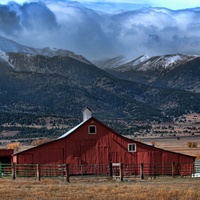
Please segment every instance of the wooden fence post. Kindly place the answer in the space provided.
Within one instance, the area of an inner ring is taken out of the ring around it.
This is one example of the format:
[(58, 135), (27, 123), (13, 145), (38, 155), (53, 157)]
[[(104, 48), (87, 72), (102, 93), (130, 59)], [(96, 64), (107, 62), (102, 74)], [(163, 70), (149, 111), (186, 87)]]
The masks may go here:
[(140, 165), (140, 179), (144, 179), (144, 164), (142, 162)]
[(12, 163), (12, 179), (15, 180), (16, 178), (16, 164), (14, 163)]
[(192, 168), (191, 171), (192, 169), (191, 178), (194, 173), (195, 175), (196, 170), (195, 169), (195, 162), (193, 162), (192, 164)]
[(110, 176), (112, 179), (113, 175), (113, 172), (112, 163), (109, 164), (109, 170)]
[(179, 161), (178, 163), (178, 174), (180, 177), (181, 173), (181, 167)]
[(154, 180), (156, 177), (156, 164), (154, 162)]
[(69, 165), (67, 163), (65, 166), (65, 177), (64, 182), (66, 182), (64, 183), (69, 182)]
[(123, 181), (123, 163), (120, 163), (119, 167), (120, 173), (120, 181)]
[(172, 176), (174, 179), (175, 175), (175, 162), (172, 162)]
[(36, 172), (37, 177), (37, 181), (40, 181), (41, 176), (40, 175), (40, 165), (38, 163), (36, 166), (37, 174)]

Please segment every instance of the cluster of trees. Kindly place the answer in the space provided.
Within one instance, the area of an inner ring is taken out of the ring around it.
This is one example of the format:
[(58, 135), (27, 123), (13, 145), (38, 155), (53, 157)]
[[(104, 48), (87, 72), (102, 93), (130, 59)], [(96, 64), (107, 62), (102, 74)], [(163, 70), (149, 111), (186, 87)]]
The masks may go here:
[(11, 125), (21, 124), (22, 125), (35, 125), (46, 126), (47, 124), (47, 122), (53, 125), (58, 124), (73, 124), (78, 123), (76, 122), (80, 120), (77, 118), (65, 118), (61, 116), (47, 115), (43, 115), (27, 113), (16, 113), (0, 112), (0, 125), (6, 124)]
[(13, 142), (15, 143), (10, 143), (6, 145), (7, 149), (13, 149), (14, 151), (18, 151), (21, 145), (21, 143), (19, 142)]
[(194, 142), (188, 141), (187, 146), (191, 148), (197, 148), (197, 142)]
[[(6, 145), (6, 148), (9, 149), (13, 149), (14, 151), (18, 151), (22, 145), (22, 142), (18, 142), (20, 141), (16, 142), (16, 141), (14, 142), (11, 141), (11, 142)], [(32, 141), (31, 145), (36, 146), (46, 143), (51, 141), (53, 139), (47, 138), (41, 138), (43, 139), (39, 139)]]
[(0, 112), (0, 133), (5, 130), (5, 131), (9, 132), (10, 131), (14, 131), (18, 133), (16, 134), (9, 134), (8, 136), (2, 135), (0, 135), (0, 139), (5, 139), (12, 140), (22, 138), (31, 138), (48, 137), (55, 138), (67, 131), (66, 128), (59, 128), (56, 126), (68, 125), (69, 129), (73, 127), (79, 123), (81, 119), (75, 118), (67, 118), (56, 116), (43, 115), (26, 113), (14, 113)]
[(113, 129), (120, 134), (125, 135), (133, 135), (138, 132), (142, 134), (145, 132), (150, 132), (151, 128), (152, 130), (152, 125), (147, 123), (144, 123), (138, 124), (138, 122), (133, 120), (128, 120), (126, 121), (122, 120), (117, 119), (113, 120), (104, 120), (104, 123), (108, 125), (109, 127)]
[(11, 125), (18, 124), (31, 125), (39, 116), (33, 114), (19, 113), (15, 113), (1, 112), (0, 115), (0, 124), (9, 124)]

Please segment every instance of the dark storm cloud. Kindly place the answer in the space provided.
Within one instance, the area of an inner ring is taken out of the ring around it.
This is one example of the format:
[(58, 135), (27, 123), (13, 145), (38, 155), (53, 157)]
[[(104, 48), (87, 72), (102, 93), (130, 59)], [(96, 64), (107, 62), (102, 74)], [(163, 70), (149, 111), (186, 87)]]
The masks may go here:
[(10, 6), (4, 5), (0, 5), (0, 29), (2, 33), (3, 31), (3, 33), (11, 35), (17, 33), (15, 32), (21, 30), (20, 22), (20, 18), (16, 13), (16, 12), (10, 9)]
[(54, 29), (58, 28), (58, 27), (55, 16), (43, 3), (38, 3), (32, 2), (34, 3), (27, 3), (23, 4), (20, 8), (21, 13), (20, 18), (21, 16), (21, 22), (23, 27), (29, 30), (36, 30), (40, 29), (44, 30), (46, 29), (50, 31)]
[(38, 31), (37, 32), (46, 30), (50, 31), (59, 27), (56, 21), (55, 15), (51, 12), (45, 4), (41, 3), (26, 3), (22, 5), (21, 5), (14, 3), (10, 3), (7, 5), (0, 5), (0, 32), (4, 35), (10, 36), (13, 35), (22, 34), (22, 36), (24, 32)]

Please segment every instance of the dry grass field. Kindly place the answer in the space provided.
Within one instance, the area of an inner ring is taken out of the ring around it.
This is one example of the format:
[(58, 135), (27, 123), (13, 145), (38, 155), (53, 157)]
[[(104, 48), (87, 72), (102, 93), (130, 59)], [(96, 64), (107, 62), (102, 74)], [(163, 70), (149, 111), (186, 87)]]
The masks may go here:
[[(0, 178), (0, 199), (5, 200), (80, 200), (122, 200), (200, 200), (200, 178), (192, 178), (186, 177), (182, 178), (178, 177), (174, 178), (170, 177), (161, 177), (154, 179), (150, 179), (141, 180), (137, 178), (130, 180), (125, 180), (121, 182), (100, 178), (80, 178), (70, 177), (70, 183), (63, 183), (63, 181), (58, 179), (43, 179), (39, 182), (33, 179), (28, 179), (18, 178), (14, 181), (9, 178)], [(141, 141), (150, 144), (154, 141), (156, 147), (163, 148), (168, 150), (186, 154), (196, 156), (200, 160), (200, 136), (195, 136), (187, 137), (183, 136), (178, 139), (174, 137), (141, 138)], [(193, 141), (197, 142), (198, 146), (194, 148), (188, 147), (187, 142), (189, 141)]]
[(200, 178), (166, 178), (161, 178), (145, 180), (136, 180), (120, 182), (115, 181), (101, 180), (93, 180), (89, 179), (84, 181), (76, 179), (76, 180), (71, 179), (71, 182), (65, 184), (57, 179), (53, 180), (47, 179), (42, 180), (38, 183), (36, 180), (24, 179), (16, 179), (14, 182), (10, 179), (1, 179), (0, 190), (0, 199), (5, 200), (69, 200), (67, 199), (76, 200), (121, 200), (127, 200), (131, 199), (136, 200), (200, 200), (200, 192), (199, 188), (200, 184)]
[[(153, 142), (155, 146), (156, 147), (180, 153), (193, 156), (196, 156), (199, 161), (200, 159), (200, 135), (195, 135), (197, 136), (180, 136), (178, 140), (176, 137), (160, 137), (154, 138), (156, 137), (148, 138), (141, 138), (140, 140), (145, 143), (150, 144)], [(195, 142), (197, 143), (197, 147), (190, 147), (188, 146), (188, 142)]]

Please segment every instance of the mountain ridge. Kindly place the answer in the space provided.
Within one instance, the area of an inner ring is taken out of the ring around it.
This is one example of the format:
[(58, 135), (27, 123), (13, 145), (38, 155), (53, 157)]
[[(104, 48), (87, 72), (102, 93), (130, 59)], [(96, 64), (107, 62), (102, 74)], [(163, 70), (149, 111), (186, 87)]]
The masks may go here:
[(18, 43), (0, 36), (0, 58), (5, 60), (9, 57), (5, 55), (7, 54), (5, 53), (24, 53), (29, 54), (46, 56), (50, 57), (57, 56), (67, 56), (89, 64), (91, 64), (91, 62), (82, 56), (80, 55), (75, 54), (74, 52), (63, 49), (51, 48), (47, 47), (43, 48), (36, 48), (20, 45), (22, 44), (18, 44)]
[[(94, 63), (99, 67), (102, 68), (102, 62), (106, 67), (103, 69), (119, 78), (126, 80), (137, 82), (152, 86), (158, 87), (180, 89), (189, 91), (200, 92), (200, 76), (199, 72), (200, 68), (200, 56), (194, 55), (170, 54), (172, 55), (153, 56), (155, 57), (140, 56), (140, 57), (121, 65), (116, 66), (113, 62), (110, 68), (106, 63), (115, 60), (112, 59)], [(181, 75), (181, 78), (178, 76)]]

